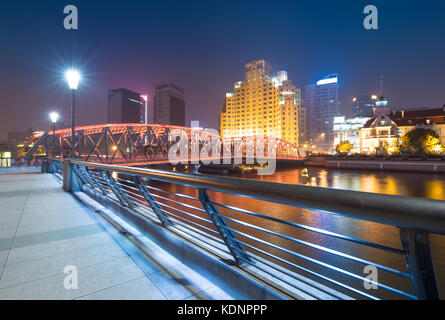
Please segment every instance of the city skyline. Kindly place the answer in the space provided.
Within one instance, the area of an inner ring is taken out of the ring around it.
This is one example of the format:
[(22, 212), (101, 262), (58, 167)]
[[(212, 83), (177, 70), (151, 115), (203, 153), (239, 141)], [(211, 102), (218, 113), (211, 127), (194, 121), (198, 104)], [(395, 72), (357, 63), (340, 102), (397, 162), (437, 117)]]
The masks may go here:
[[(96, 23), (95, 19), (100, 12), (99, 5), (82, 6), (82, 1), (78, 1), (80, 21), (79, 30), (73, 31), (64, 30), (61, 24), (63, 6), (54, 2), (36, 5), (23, 2), (6, 2), (4, 6), (10, 8), (8, 16), (1, 16), (8, 28), (1, 29), (2, 44), (1, 59), (3, 66), (0, 109), (3, 115), (8, 110), (8, 120), (0, 119), (0, 136), (4, 139), (9, 131), (20, 131), (29, 128), (48, 129), (47, 112), (57, 108), (62, 114), (62, 121), (68, 124), (69, 104), (63, 80), (63, 71), (70, 65), (77, 65), (85, 78), (78, 92), (79, 125), (106, 123), (107, 89), (122, 87), (148, 95), (153, 109), (154, 84), (172, 82), (181, 85), (187, 93), (186, 123), (197, 119), (205, 127), (217, 128), (218, 110), (224, 99), (223, 93), (231, 91), (232, 79), (242, 79), (242, 66), (249, 61), (265, 58), (278, 70), (284, 69), (293, 75), (293, 82), (302, 89), (331, 73), (339, 73), (341, 81), (340, 93), (341, 109), (350, 108), (352, 98), (365, 92), (378, 91), (380, 74), (385, 76), (385, 92), (394, 107), (416, 108), (421, 107), (440, 107), (445, 102), (441, 93), (444, 83), (441, 73), (445, 62), (440, 57), (444, 44), (432, 41), (443, 36), (445, 28), (439, 14), (445, 4), (431, 4), (428, 9), (407, 7), (403, 15), (398, 13), (398, 5), (375, 2), (381, 12), (379, 30), (367, 31), (362, 27), (363, 3), (351, 5), (346, 2), (336, 3), (338, 20), (333, 23), (328, 11), (334, 4), (323, 3), (323, 11), (308, 3), (297, 5), (291, 2), (282, 1), (292, 13), (271, 11), (269, 15), (274, 17), (268, 26), (262, 26), (249, 13), (251, 9), (259, 17), (269, 16), (264, 9), (251, 8), (250, 2), (234, 4), (235, 13), (226, 12), (227, 6), (218, 1), (204, 6), (200, 3), (176, 6), (170, 16), (163, 20), (152, 12), (165, 9), (167, 5), (136, 2), (121, 12), (117, 5), (107, 4), (105, 18)], [(114, 38), (130, 30), (135, 32), (125, 40), (129, 49), (114, 53)], [(37, 26), (33, 38), (16, 21), (34, 22)], [(236, 23), (223, 29), (225, 17), (240, 22), (245, 30), (238, 34)], [(429, 45), (427, 50), (413, 53), (409, 50), (413, 43), (420, 47)], [(416, 14), (422, 15), (422, 21), (404, 21)], [(278, 43), (286, 43), (288, 50), (276, 50)], [(195, 22), (184, 27), (185, 19), (182, 13)], [(131, 15), (141, 18), (136, 22), (128, 23)], [(433, 21), (435, 27), (422, 24), (423, 20)], [(229, 47), (225, 38), (230, 35), (233, 41)], [(317, 41), (309, 40), (308, 31)], [(144, 12), (150, 19), (141, 19)], [(417, 60), (423, 61), (422, 66), (415, 64)]]
[(275, 318), (281, 313), (290, 315), (296, 308), (285, 300), (300, 304), (303, 300), (440, 300), (445, 298), (445, 142), (445, 41), (445, 0), (431, 0), (413, 4), (403, 0), (312, 1), (308, 0), (196, 0), (60, 1), (2, 0), (0, 16), (0, 300), (138, 300), (172, 318)]

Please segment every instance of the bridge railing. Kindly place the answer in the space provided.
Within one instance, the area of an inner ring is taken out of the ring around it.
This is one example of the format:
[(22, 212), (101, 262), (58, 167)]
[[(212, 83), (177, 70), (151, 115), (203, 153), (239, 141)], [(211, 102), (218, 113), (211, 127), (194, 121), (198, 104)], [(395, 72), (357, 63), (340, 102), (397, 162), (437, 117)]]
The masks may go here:
[[(157, 170), (92, 163), (75, 160), (65, 160), (65, 178), (72, 171), (68, 189), (72, 191), (87, 187), (148, 219), (178, 232), (192, 241), (198, 241), (214, 251), (231, 258), (240, 268), (284, 292), (293, 292), (296, 296), (304, 298), (427, 299), (439, 299), (439, 290), (429, 240), (429, 234), (445, 234), (445, 201), (288, 184), (218, 176), (194, 175)], [(357, 227), (365, 233), (367, 229), (380, 231), (362, 239), (349, 235), (349, 229)], [(60, 171), (63, 167), (59, 161), (55, 167)], [(337, 224), (335, 230), (326, 229)]]

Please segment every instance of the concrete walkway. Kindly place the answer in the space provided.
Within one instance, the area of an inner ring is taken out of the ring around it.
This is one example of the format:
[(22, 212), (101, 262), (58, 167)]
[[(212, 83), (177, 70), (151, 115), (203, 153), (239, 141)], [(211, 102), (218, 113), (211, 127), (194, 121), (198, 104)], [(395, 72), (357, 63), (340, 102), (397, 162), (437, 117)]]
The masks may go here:
[[(118, 242), (104, 222), (95, 212), (84, 205), (72, 195), (63, 191), (60, 184), (53, 175), (41, 173), (35, 170), (22, 171), (0, 171), (0, 299), (232, 299), (217, 287), (164, 251), (147, 237), (144, 244), (153, 254), (150, 259), (142, 261), (139, 255), (130, 252), (138, 249), (129, 244), (122, 246), (122, 241)], [(77, 288), (69, 288), (75, 285), (73, 278), (77, 271)]]

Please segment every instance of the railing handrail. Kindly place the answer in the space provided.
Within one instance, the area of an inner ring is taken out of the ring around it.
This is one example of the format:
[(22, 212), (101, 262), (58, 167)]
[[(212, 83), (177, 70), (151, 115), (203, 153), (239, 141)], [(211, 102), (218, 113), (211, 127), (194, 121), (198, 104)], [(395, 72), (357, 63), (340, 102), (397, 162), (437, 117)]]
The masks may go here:
[(105, 169), (132, 176), (140, 176), (165, 182), (177, 183), (193, 187), (242, 196), (313, 210), (320, 210), (353, 218), (404, 228), (421, 230), (432, 233), (445, 234), (445, 201), (414, 197), (382, 194), (358, 191), (299, 185), (230, 177), (186, 174), (153, 169), (138, 168), (88, 162), (72, 159), (70, 161), (74, 164), (100, 169)]

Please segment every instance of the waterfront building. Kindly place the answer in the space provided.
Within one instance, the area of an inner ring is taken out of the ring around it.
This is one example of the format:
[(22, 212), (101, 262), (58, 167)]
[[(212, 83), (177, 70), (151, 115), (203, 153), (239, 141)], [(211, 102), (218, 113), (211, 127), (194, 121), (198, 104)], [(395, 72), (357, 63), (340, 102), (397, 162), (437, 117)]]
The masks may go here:
[(329, 74), (315, 83), (306, 86), (305, 95), (305, 107), (307, 111), (308, 122), (308, 126), (307, 130), (308, 134), (308, 138), (313, 143), (317, 144), (319, 148), (325, 151), (329, 151), (333, 149), (334, 135), (333, 129), (334, 117), (338, 116), (340, 103), (339, 98), (339, 83), (338, 74)]
[(358, 117), (348, 118), (344, 116), (339, 116), (334, 118), (334, 125), (333, 129), (334, 133), (334, 147), (343, 142), (349, 142), (354, 147), (349, 151), (352, 153), (360, 153), (360, 129), (372, 118), (368, 117)]
[(164, 124), (181, 126), (185, 126), (185, 107), (184, 90), (180, 87), (174, 84), (170, 83), (155, 86), (154, 109), (154, 123), (159, 124)]
[[(382, 109), (377, 106), (376, 116), (368, 121), (360, 131), (360, 136), (361, 152), (371, 154), (379, 152), (384, 152), (389, 153), (400, 144), (400, 138), (413, 129), (418, 128), (432, 129), (438, 134), (442, 145), (445, 145), (445, 105), (441, 108), (406, 110), (402, 109), (398, 111), (394, 110)], [(382, 104), (381, 108), (386, 108)]]
[(245, 65), (245, 81), (239, 81), (234, 84), (234, 91), (226, 94), (225, 101), (222, 107), (219, 121), (220, 125), (220, 135), (224, 138), (255, 136), (271, 136), (285, 140), (298, 146), (305, 140), (305, 127), (301, 128), (300, 123), (304, 122), (305, 112), (302, 105), (301, 90), (289, 80), (286, 71), (279, 71), (275, 76), (271, 76), (271, 66), (264, 60), (256, 60)]
[(143, 102), (140, 94), (124, 88), (117, 89), (112, 89), (108, 90), (108, 123), (141, 123), (141, 116), (143, 109), (144, 102)]

